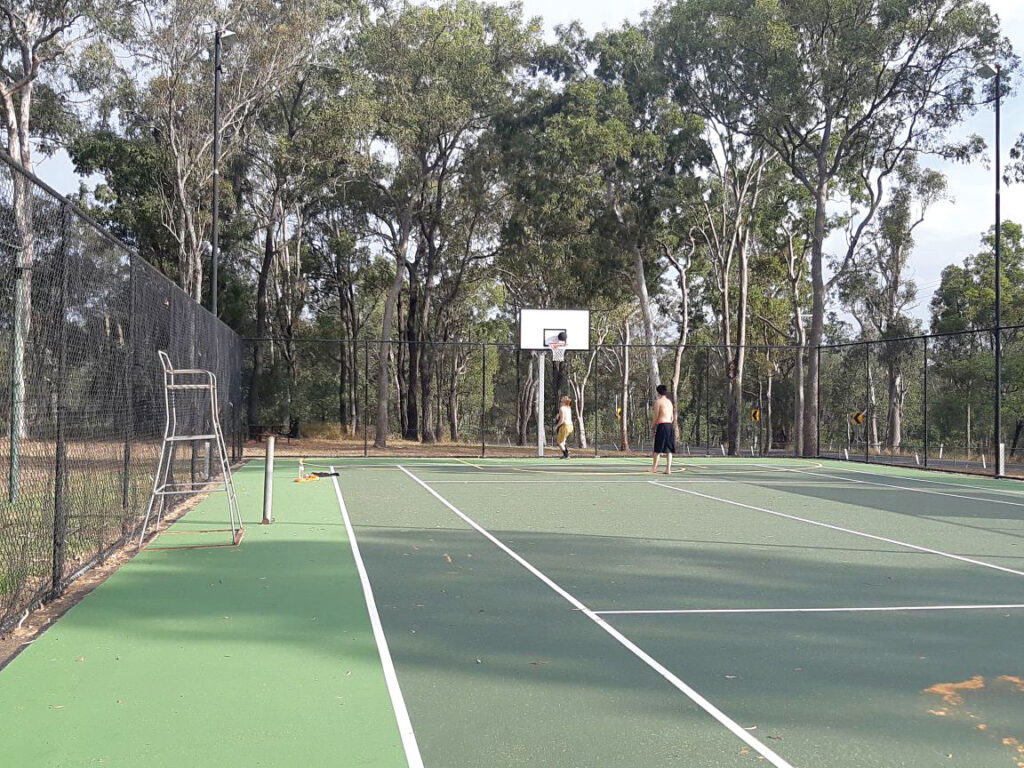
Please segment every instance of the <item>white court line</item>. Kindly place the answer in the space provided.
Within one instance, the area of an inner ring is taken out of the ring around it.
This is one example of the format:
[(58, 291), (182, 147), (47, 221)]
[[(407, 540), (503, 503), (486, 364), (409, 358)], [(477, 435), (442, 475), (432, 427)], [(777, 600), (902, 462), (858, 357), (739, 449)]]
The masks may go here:
[[(588, 480), (568, 478), (547, 480), (524, 479), (446, 480), (431, 479), (431, 484), (571, 484), (585, 485), (592, 484), (649, 484), (650, 478), (632, 480), (610, 479), (600, 479), (599, 475), (595, 473), (594, 477), (599, 479)], [(805, 481), (793, 480), (785, 481), (781, 480), (747, 481), (723, 481), (719, 479), (695, 479), (691, 480), (670, 478), (667, 482), (683, 484), (721, 484), (725, 482), (740, 484), (749, 484), (778, 486), (809, 487), (842, 486), (853, 481), (843, 478), (836, 478), (836, 483), (812, 483)], [(510, 478), (518, 478), (520, 475), (510, 475)]]
[(650, 484), (678, 492), (738, 507), (769, 514), (780, 517), (866, 538), (907, 548), (917, 551), (940, 556), (955, 560), (1020, 576), (1024, 576), (1024, 571), (1020, 571), (974, 559), (897, 540), (801, 517), (710, 495), (649, 480)]
[(942, 496), (972, 501), (984, 504), (995, 504), (1024, 507), (1024, 502), (1016, 502), (999, 499), (988, 499), (923, 488), (915, 488), (887, 483), (849, 478), (838, 477), (820, 472), (815, 472), (799, 469), (788, 469), (789, 472), (859, 484), (890, 488), (908, 492)]
[[(332, 480), (360, 579), (387, 687), (392, 703), (401, 739), (409, 768), (423, 768), (423, 762), (405, 701), (398, 680), (397, 675), (369, 580), (347, 508), (343, 498), (337, 476), (333, 476)], [(331, 467), (332, 473), (336, 469)]]
[(406, 469), (401, 467), (406, 474), (444, 505), (560, 596), (590, 619), (667, 681), (749, 746), (778, 768), (794, 768), (791, 764), (753, 736), (678, 677), (592, 611), (588, 607), (492, 534), (462, 512), (442, 496), (428, 484)]
[(604, 610), (594, 611), (598, 615), (662, 615), (685, 614), (775, 614), (798, 613), (852, 613), (875, 612), (943, 611), (1024, 609), (1024, 604), (995, 604), (991, 605), (953, 605), (907, 606), (855, 607), (782, 608), (707, 609), (648, 609), (626, 610)]
[(846, 467), (824, 467), (831, 471), (841, 471), (868, 475), (874, 477), (883, 477), (895, 479), (900, 479), (933, 484), (942, 486), (962, 488), (966, 488), (987, 493), (1003, 494), (1018, 497), (1024, 496), (1024, 490), (1019, 491), (1008, 489), (990, 487), (966, 483), (956, 483), (917, 477), (854, 469)]

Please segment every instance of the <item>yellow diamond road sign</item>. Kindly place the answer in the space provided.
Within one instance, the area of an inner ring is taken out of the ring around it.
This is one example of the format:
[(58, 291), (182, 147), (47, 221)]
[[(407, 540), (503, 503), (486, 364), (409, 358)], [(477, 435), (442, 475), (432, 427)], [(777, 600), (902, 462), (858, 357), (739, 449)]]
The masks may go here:
[(757, 423), (761, 421), (761, 410), (757, 408), (753, 408), (750, 412), (750, 417), (752, 422)]
[(851, 420), (855, 424), (860, 425), (864, 424), (865, 418), (865, 412), (861, 411), (850, 413)]

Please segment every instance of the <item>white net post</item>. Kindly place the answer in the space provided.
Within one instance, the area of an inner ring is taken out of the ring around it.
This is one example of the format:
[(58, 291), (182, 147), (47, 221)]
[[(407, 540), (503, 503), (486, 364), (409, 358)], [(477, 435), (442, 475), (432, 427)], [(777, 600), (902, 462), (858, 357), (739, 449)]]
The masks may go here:
[(536, 416), (537, 426), (537, 457), (543, 457), (546, 442), (545, 429), (544, 401), (545, 397), (545, 352), (539, 352), (537, 356), (537, 382)]
[(273, 523), (272, 510), (273, 488), (273, 481), (275, 450), (275, 436), (268, 436), (265, 463), (263, 514), (261, 524), (266, 525)]

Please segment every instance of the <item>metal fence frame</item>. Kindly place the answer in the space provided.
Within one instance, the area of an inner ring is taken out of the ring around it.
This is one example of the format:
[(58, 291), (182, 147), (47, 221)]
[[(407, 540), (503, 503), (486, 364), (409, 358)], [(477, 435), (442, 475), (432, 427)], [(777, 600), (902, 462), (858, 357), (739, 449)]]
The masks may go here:
[(222, 393), (221, 419), (235, 459), (241, 457), (241, 339), (130, 248), (97, 224), (83, 209), (0, 154), (0, 295), (6, 294), (8, 305), (0, 308), (0, 376), (6, 377), (10, 395), (0, 403), (0, 462), (0, 567), (0, 634), (10, 630), (30, 610), (61, 595), (73, 581), (133, 538), (145, 512), (163, 428), (162, 381), (156, 349), (168, 349), (179, 365), (217, 370)]

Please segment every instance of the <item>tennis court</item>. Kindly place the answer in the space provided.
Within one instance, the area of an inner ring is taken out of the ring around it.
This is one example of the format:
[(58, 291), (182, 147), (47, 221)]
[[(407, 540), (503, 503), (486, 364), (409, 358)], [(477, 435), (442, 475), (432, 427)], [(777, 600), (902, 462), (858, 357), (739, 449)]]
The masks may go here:
[(670, 476), (648, 474), (646, 459), (500, 460), (316, 459), (305, 466), (326, 476), (296, 484), (297, 464), (277, 461), (273, 525), (259, 527), (264, 465), (251, 461), (235, 475), (247, 534), (241, 548), (206, 547), (205, 529), (225, 527), (224, 499), (207, 500), (97, 589), (0, 672), (0, 735), (8, 764), (37, 766), (298, 765), (476, 767), (483, 766), (929, 766), (1024, 766), (1024, 486), (980, 478), (810, 460), (684, 459)]

